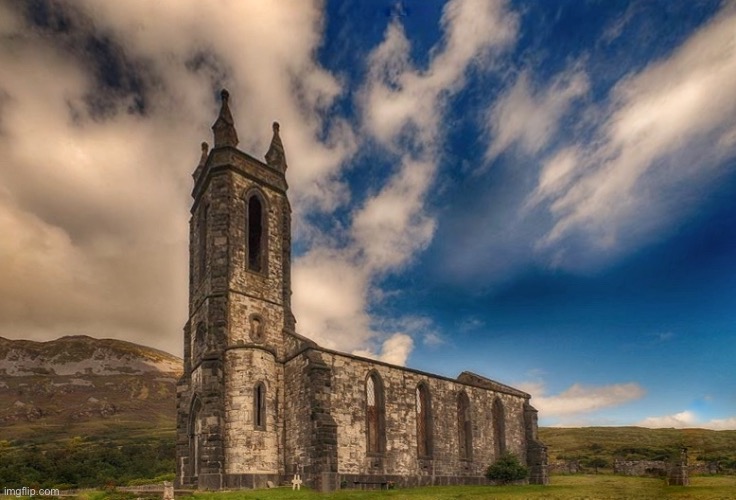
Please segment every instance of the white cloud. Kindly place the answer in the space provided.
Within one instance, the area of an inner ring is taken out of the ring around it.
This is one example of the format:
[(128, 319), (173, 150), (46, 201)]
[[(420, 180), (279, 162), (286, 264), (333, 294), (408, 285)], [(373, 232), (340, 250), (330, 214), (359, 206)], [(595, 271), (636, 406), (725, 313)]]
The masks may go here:
[(296, 260), (293, 267), (292, 285), (294, 292), (292, 300), (297, 322), (297, 331), (313, 339), (325, 347), (350, 351), (364, 346), (369, 343), (374, 335), (370, 327), (370, 318), (366, 312), (367, 306), (368, 276), (346, 252), (324, 248), (315, 248), (304, 256)]
[(403, 333), (396, 333), (389, 336), (382, 344), (381, 349), (379, 354), (375, 354), (370, 350), (362, 349), (354, 350), (352, 354), (367, 357), (379, 360), (388, 363), (399, 365), (404, 365), (413, 348), (413, 340), (410, 336)]
[(384, 40), (371, 54), (369, 68), (369, 79), (361, 96), (365, 125), (368, 132), (386, 147), (395, 146), (406, 128), (411, 127), (420, 148), (430, 147), (436, 135), (446, 99), (464, 85), (464, 74), (471, 65), (482, 61), (495, 51), (501, 51), (514, 41), (518, 27), (518, 18), (507, 9), (505, 2), (485, 2), (481, 0), (453, 0), (444, 7), (441, 23), (444, 33), (443, 42), (433, 49), (429, 66), (424, 72), (412, 66), (410, 59), (410, 44), (398, 19), (394, 19), (388, 27)]
[(675, 199), (700, 197), (702, 189), (714, 180), (722, 161), (736, 154), (736, 145), (730, 138), (736, 124), (736, 100), (731, 89), (736, 81), (736, 9), (726, 6), (719, 15), (693, 35), (669, 57), (651, 64), (639, 73), (631, 75), (619, 82), (611, 93), (609, 109), (592, 112), (604, 118), (592, 139), (567, 145), (546, 161), (537, 189), (529, 200), (533, 204), (544, 198), (555, 221), (540, 243), (540, 248), (555, 253), (567, 243), (578, 241), (587, 257), (581, 260), (580, 252), (563, 255), (561, 264), (574, 267), (587, 262), (613, 257), (654, 239), (686, 212), (690, 204), (674, 203)]
[(423, 335), (422, 339), (422, 343), (427, 346), (432, 347), (436, 347), (442, 345), (446, 343), (445, 339), (439, 334), (435, 332), (430, 332)]
[[(240, 148), (246, 151), (265, 153), (270, 139), (270, 123), (274, 120), (282, 122), (287, 158), (299, 159), (288, 173), (291, 184), (296, 187), (292, 194), (297, 216), (304, 210), (316, 208), (330, 210), (346, 199), (346, 189), (338, 179), (340, 167), (355, 151), (356, 145), (352, 128), (339, 116), (325, 125), (323, 115), (342, 91), (338, 80), (314, 62), (314, 52), (321, 42), (323, 20), (319, 1), (306, 1), (287, 6), (258, 2), (229, 2), (205, 8), (195, 2), (106, 2), (88, 1), (87, 5), (99, 25), (114, 32), (130, 53), (153, 65), (167, 87), (185, 95), (204, 108), (199, 117), (212, 115), (205, 111), (209, 97), (207, 84), (225, 84), (230, 90), (236, 104), (233, 109), (241, 141)], [(197, 56), (209, 62), (195, 72), (190, 69)], [(232, 19), (251, 19), (247, 31)], [(323, 142), (317, 138), (326, 125), (328, 139)]]
[[(282, 122), (297, 233), (311, 247), (293, 263), (294, 308), (300, 331), (329, 346), (346, 349), (379, 348), (382, 358), (404, 363), (411, 348), (405, 333), (377, 328), (367, 312), (377, 277), (405, 266), (432, 239), (435, 223), (423, 204), (436, 172), (438, 130), (445, 100), (463, 86), (466, 68), (513, 41), (517, 23), (501, 3), (456, 0), (446, 5), (441, 22), (444, 35), (425, 70), (416, 69), (409, 60), (408, 42), (397, 20), (391, 22), (384, 40), (371, 56), (369, 74), (359, 101), (366, 130), (397, 159), (396, 172), (350, 216), (350, 225), (328, 235), (309, 223), (307, 214), (335, 210), (349, 201), (351, 194), (341, 178), (341, 169), (361, 144), (349, 121), (328, 112), (343, 91), (340, 81), (314, 61), (324, 22), (320, 2), (301, 2), (287, 6), (256, 2), (230, 2), (204, 8), (195, 2), (86, 2), (54, 5), (48, 11), (53, 26), (61, 18), (74, 29), (54, 34), (30, 26), (20, 11), (3, 5), (0, 89), (0, 172), (10, 194), (1, 200), (8, 208), (2, 225), (15, 230), (15, 241), (0, 240), (0, 253), (17, 255), (22, 241), (24, 277), (10, 271), (0, 301), (11, 314), (0, 321), (0, 333), (9, 337), (54, 337), (71, 331), (149, 342), (173, 352), (181, 352), (180, 328), (186, 317), (187, 222), (191, 173), (198, 160), (199, 143), (212, 137), (209, 127), (216, 114), (215, 89), (227, 85), (243, 151), (266, 153), (273, 119)], [(88, 51), (91, 36), (102, 43), (122, 76), (111, 89), (98, 82), (99, 54)], [(413, 127), (413, 146), (406, 151), (397, 140), (405, 126)], [(247, 31), (231, 19), (252, 19)]]
[(494, 104), (488, 111), (487, 132), (492, 139), (486, 152), (486, 159), (490, 162), (515, 143), (519, 144), (527, 154), (537, 154), (556, 133), (561, 119), (569, 109), (573, 102), (581, 97), (588, 91), (589, 85), (587, 76), (577, 68), (573, 68), (556, 76), (547, 88), (534, 92), (531, 87), (529, 70), (522, 72), (511, 87)]
[[(85, 333), (148, 343), (174, 353), (181, 352), (181, 329), (187, 315), (187, 225), (191, 174), (198, 160), (199, 142), (211, 139), (210, 126), (216, 115), (215, 89), (228, 85), (242, 149), (260, 157), (267, 149), (273, 119), (281, 121), (287, 156), (293, 164), (288, 173), (297, 218), (312, 210), (332, 210), (350, 197), (339, 177), (341, 167), (356, 149), (353, 129), (340, 118), (324, 123), (325, 111), (343, 90), (337, 79), (314, 62), (314, 54), (322, 35), (322, 13), (318, 2), (302, 2), (288, 6), (255, 2), (235, 2), (204, 8), (196, 2), (132, 2), (86, 2), (49, 4), (49, 26), (63, 18), (70, 29), (59, 33), (29, 26), (21, 5), (0, 4), (0, 67), (0, 171), (6, 191), (0, 198), (3, 234), (14, 236), (0, 239), (0, 255), (4, 255), (0, 293), (0, 336), (43, 340), (70, 333)], [(118, 88), (101, 86), (97, 74), (100, 54), (89, 50), (92, 36), (110, 53), (107, 72), (119, 70)], [(246, 31), (231, 19), (254, 19)], [(129, 112), (141, 101), (144, 113)]]
[(390, 270), (403, 264), (429, 243), (434, 232), (435, 223), (423, 210), (424, 197), (435, 172), (435, 165), (429, 162), (423, 162), (406, 159), (402, 164), (402, 168), (383, 188), (380, 193), (370, 199), (354, 216), (352, 227), (352, 235), (367, 267), (376, 271)]
[(670, 415), (648, 417), (637, 423), (635, 425), (643, 427), (654, 428), (700, 428), (716, 430), (736, 430), (736, 417), (732, 417), (723, 419), (715, 419), (704, 421), (700, 420), (694, 412), (687, 410)]
[[(441, 22), (443, 39), (432, 51), (428, 68), (423, 71), (413, 66), (410, 57), (410, 43), (398, 18), (390, 22), (382, 41), (369, 56), (368, 78), (358, 97), (364, 131), (395, 159), (396, 171), (352, 214), (347, 245), (336, 245), (333, 239), (324, 238), (304, 257), (296, 260), (294, 274), (294, 310), (302, 332), (328, 342), (391, 362), (405, 362), (413, 343), (407, 334), (377, 328), (365, 312), (368, 306), (367, 297), (381, 295), (371, 292), (377, 277), (404, 267), (431, 242), (436, 223), (425, 208), (425, 198), (436, 176), (441, 141), (440, 130), (445, 105), (450, 96), (462, 88), (466, 71), (473, 64), (508, 45), (516, 35), (517, 21), (502, 3), (471, 0), (454, 0), (445, 6)], [(309, 297), (310, 275), (325, 276), (319, 288), (326, 295), (335, 297), (336, 308), (316, 308), (314, 299)], [(313, 257), (325, 253), (332, 255), (331, 262), (337, 263), (343, 278), (351, 273), (359, 278), (331, 279), (329, 273), (319, 271), (326, 265)], [(371, 354), (378, 344), (382, 345), (379, 355)], [(333, 336), (334, 326), (343, 329), (341, 334)]]
[(690, 411), (684, 411), (671, 415), (656, 417), (649, 417), (637, 423), (638, 426), (653, 428), (684, 428), (693, 427), (696, 422), (696, 417), (694, 413)]
[(532, 394), (532, 403), (539, 411), (541, 417), (546, 418), (564, 417), (568, 418), (603, 409), (622, 405), (643, 397), (645, 393), (644, 389), (637, 383), (615, 384), (600, 386), (585, 386), (581, 384), (574, 384), (567, 389), (556, 395), (547, 395), (543, 384), (536, 382), (518, 384), (518, 388)]

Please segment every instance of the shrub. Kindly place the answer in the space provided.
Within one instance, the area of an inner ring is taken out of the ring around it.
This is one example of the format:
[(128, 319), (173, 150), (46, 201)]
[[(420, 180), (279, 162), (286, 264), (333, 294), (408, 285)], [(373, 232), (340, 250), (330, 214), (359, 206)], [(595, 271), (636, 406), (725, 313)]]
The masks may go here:
[(509, 453), (504, 453), (495, 463), (489, 466), (486, 472), (486, 477), (501, 484), (507, 484), (515, 481), (519, 481), (527, 478), (528, 474), (528, 469), (520, 463), (518, 458), (514, 455)]

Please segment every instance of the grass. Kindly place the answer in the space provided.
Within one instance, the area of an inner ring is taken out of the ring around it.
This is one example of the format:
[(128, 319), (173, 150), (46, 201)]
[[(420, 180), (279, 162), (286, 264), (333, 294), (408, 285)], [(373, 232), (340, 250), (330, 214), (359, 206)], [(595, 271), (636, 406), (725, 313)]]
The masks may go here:
[(628, 500), (647, 499), (736, 499), (736, 476), (692, 477), (690, 487), (668, 486), (660, 479), (605, 475), (571, 475), (569, 476), (553, 476), (550, 486), (459, 486), (401, 489), (386, 491), (365, 491), (345, 490), (327, 494), (320, 494), (309, 490), (295, 491), (285, 488), (266, 490), (214, 493), (197, 493), (193, 496), (176, 498), (194, 500), (315, 500), (319, 499), (336, 500), (370, 500), (380, 498), (387, 498), (395, 500), (413, 500), (534, 499), (554, 500), (559, 499), (593, 499), (597, 500), (618, 499)]
[(736, 458), (736, 430), (720, 431), (701, 429), (650, 429), (635, 427), (595, 427), (573, 428), (547, 428), (539, 428), (540, 440), (548, 446), (548, 454), (550, 462), (587, 456), (601, 456), (611, 460), (615, 458), (644, 459), (653, 458), (657, 453), (665, 455), (669, 452), (679, 453), (680, 447), (685, 446), (689, 449), (688, 453), (691, 463), (699, 457), (708, 459), (729, 457)]

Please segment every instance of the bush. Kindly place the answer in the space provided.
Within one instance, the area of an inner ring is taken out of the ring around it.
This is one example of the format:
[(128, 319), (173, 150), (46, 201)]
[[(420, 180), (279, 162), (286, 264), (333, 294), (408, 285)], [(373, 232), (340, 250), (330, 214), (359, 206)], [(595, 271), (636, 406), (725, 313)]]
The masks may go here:
[(528, 469), (520, 463), (518, 458), (514, 455), (509, 453), (504, 453), (495, 463), (489, 466), (486, 472), (486, 477), (501, 484), (505, 484), (526, 479), (528, 475)]

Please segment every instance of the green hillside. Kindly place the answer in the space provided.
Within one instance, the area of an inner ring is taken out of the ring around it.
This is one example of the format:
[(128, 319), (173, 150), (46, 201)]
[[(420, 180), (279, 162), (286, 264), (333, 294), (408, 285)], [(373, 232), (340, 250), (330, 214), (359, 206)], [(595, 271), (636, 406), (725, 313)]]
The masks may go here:
[(688, 447), (689, 461), (719, 461), (730, 467), (736, 466), (736, 431), (731, 430), (719, 431), (703, 429), (652, 429), (636, 427), (584, 427), (582, 428), (540, 428), (539, 433), (540, 438), (548, 447), (549, 462), (569, 460), (589, 460), (596, 457), (604, 458), (610, 464), (615, 458), (633, 460), (666, 460), (678, 455), (681, 447)]

